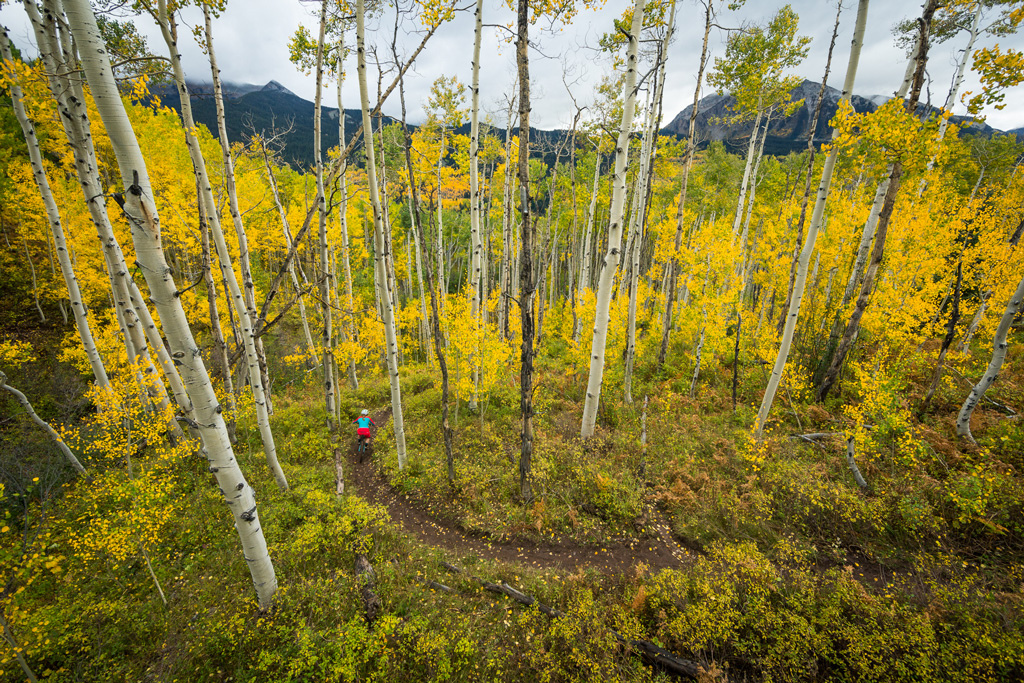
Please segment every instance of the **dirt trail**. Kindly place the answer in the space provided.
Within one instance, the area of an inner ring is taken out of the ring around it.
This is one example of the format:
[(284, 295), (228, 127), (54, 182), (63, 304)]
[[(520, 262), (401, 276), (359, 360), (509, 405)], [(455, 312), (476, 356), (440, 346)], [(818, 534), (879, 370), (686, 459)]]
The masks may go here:
[[(689, 563), (689, 553), (674, 542), (666, 522), (657, 510), (649, 505), (646, 528), (657, 537), (609, 543), (599, 547), (591, 547), (569, 542), (536, 543), (529, 540), (496, 541), (462, 531), (432, 515), (406, 496), (394, 490), (388, 481), (377, 472), (371, 457), (360, 463), (354, 442), (348, 450), (347, 479), (364, 498), (387, 509), (392, 519), (408, 533), (418, 537), (422, 543), (449, 551), (459, 557), (471, 556), (543, 568), (574, 569), (578, 567), (593, 567), (610, 574), (622, 574), (634, 571), (635, 566), (642, 563), (650, 569), (677, 568)], [(391, 410), (385, 410), (372, 414), (378, 430), (391, 418)]]

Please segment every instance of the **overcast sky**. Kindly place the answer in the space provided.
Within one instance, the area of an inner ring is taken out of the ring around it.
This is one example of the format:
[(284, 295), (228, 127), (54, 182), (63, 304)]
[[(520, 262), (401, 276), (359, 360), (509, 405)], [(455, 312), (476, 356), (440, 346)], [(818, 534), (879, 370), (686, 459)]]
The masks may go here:
[[(298, 72), (288, 59), (287, 42), (300, 23), (316, 32), (315, 3), (295, 0), (230, 0), (228, 8), (215, 23), (215, 48), (225, 81), (261, 84), (275, 80), (305, 99), (313, 100), (314, 79)], [(612, 20), (628, 4), (622, 0), (610, 0), (598, 11), (581, 11), (570, 26), (555, 32), (539, 24), (532, 28), (531, 79), (533, 90), (532, 126), (546, 129), (570, 126), (574, 110), (565, 83), (582, 107), (594, 100), (593, 87), (610, 68), (609, 57), (593, 49), (599, 37), (612, 28)], [(891, 27), (900, 20), (920, 14), (920, 0), (875, 0), (870, 10), (855, 92), (863, 96), (890, 95), (898, 86), (904, 72), (905, 56), (894, 44)], [(420, 123), (430, 84), (440, 75), (456, 75), (464, 83), (470, 83), (473, 36), (473, 13), (466, 10), (433, 36), (406, 82), (409, 121)], [(495, 26), (485, 27), (481, 72), (481, 105), (498, 125), (505, 122), (504, 97), (513, 90), (515, 67), (514, 47), (506, 41), (515, 16), (501, 0), (485, 0), (484, 22)], [(678, 0), (676, 39), (668, 56), (664, 111), (664, 124), (692, 101), (703, 29), (703, 14), (695, 0)], [(791, 4), (800, 17), (800, 33), (813, 38), (807, 59), (793, 73), (820, 82), (836, 10), (834, 0), (793, 0)], [(956, 61), (968, 38), (966, 33), (933, 48), (928, 68), (930, 101), (937, 106), (944, 102)], [(830, 83), (835, 87), (843, 81), (856, 8), (856, 0), (845, 0)], [(722, 12), (718, 21), (724, 26), (766, 22), (783, 3), (770, 0), (749, 0), (738, 13)], [(1005, 110), (987, 112), (989, 125), (1003, 130), (1024, 126), (1024, 86), (1007, 92)], [(0, 19), (11, 31), (12, 40), (28, 54), (32, 54), (30, 32), (22, 7), (9, 4), (0, 9)], [(209, 81), (208, 61), (186, 34), (182, 38), (184, 66), (189, 80)], [(389, 8), (375, 23), (367, 42), (378, 45), (383, 57), (389, 56), (393, 16)], [(409, 54), (420, 41), (419, 24), (409, 20), (400, 28), (399, 49)], [(146, 17), (134, 21), (157, 55), (165, 50), (157, 30)], [(358, 107), (358, 89), (355, 77), (345, 80), (345, 107)], [(725, 31), (715, 30), (711, 38), (712, 57), (724, 54)], [(1004, 47), (1024, 49), (1024, 37), (1014, 36), (1000, 41)], [(386, 114), (399, 115), (397, 92), (385, 108)], [(963, 88), (977, 91), (977, 81), (969, 73)], [(201, 21), (201, 14), (188, 13), (185, 21)], [(376, 90), (376, 74), (370, 71), (371, 94)], [(982, 37), (977, 46), (992, 45), (994, 39)], [(345, 66), (355, 75), (354, 55)], [(324, 103), (335, 105), (333, 90)], [(954, 112), (964, 113), (962, 104)]]

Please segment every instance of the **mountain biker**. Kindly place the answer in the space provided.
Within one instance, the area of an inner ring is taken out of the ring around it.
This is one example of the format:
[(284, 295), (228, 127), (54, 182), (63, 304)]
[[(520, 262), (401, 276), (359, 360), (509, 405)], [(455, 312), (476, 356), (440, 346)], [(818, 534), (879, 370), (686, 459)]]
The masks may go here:
[(371, 437), (370, 425), (376, 426), (367, 409), (363, 409), (359, 417), (352, 421), (353, 423), (358, 425), (357, 430), (358, 437), (361, 442), (364, 440), (368, 443)]

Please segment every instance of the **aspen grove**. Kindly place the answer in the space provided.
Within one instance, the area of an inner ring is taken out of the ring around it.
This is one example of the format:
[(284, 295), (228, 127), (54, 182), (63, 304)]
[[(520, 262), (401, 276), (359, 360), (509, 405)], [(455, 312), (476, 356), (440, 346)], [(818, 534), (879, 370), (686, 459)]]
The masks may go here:
[[(1024, 669), (1024, 144), (982, 121), (1021, 85), (1021, 0), (921, 0), (893, 30), (906, 61), (892, 67), (887, 99), (857, 97), (883, 8), (866, 0), (831, 6), (829, 31), (808, 35), (794, 6), (701, 0), (453, 2), (309, 0), (286, 48), (294, 68), (315, 82), (310, 101), (261, 89), (272, 116), (240, 115), (228, 0), (5, 0), (0, 19), (24, 14), (25, 33), (0, 26), (0, 557), (0, 680), (660, 681), (665, 680), (1022, 680)], [(586, 47), (600, 84), (561, 75), (571, 109), (557, 131), (530, 124), (547, 94), (536, 85), (560, 36), (584, 15), (609, 17)], [(472, 33), (460, 37), (470, 79), (431, 72), (446, 26), (464, 17)], [(488, 73), (487, 39), (500, 41), (508, 72)], [(812, 41), (829, 46), (823, 75), (805, 66)], [(672, 51), (684, 28), (697, 37), (689, 64)], [(951, 83), (933, 82), (929, 64), (953, 60)], [(354, 439), (361, 412), (373, 422), (368, 443)], [(201, 54), (208, 72), (188, 73), (184, 53)], [(668, 110), (667, 97), (682, 87), (689, 110)], [(286, 100), (312, 120), (285, 115)]]

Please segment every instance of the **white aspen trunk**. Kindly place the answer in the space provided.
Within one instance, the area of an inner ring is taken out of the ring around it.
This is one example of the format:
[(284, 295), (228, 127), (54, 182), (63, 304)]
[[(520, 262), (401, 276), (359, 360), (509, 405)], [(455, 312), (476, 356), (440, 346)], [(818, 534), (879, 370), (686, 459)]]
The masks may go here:
[[(12, 394), (33, 421), (48, 434), (74, 469), (81, 475), (86, 475), (86, 470), (53, 428), (38, 416), (25, 394), (6, 383), (7, 376), (0, 370), (0, 389), (4, 389)], [(6, 55), (4, 59), (11, 59)]]
[[(637, 234), (637, 219), (641, 196), (642, 170), (638, 168), (633, 184), (631, 202), (626, 202), (630, 213), (626, 232), (627, 238), (624, 250), (625, 259), (615, 298), (622, 296), (623, 292), (629, 281), (632, 263), (631, 258), (633, 247)], [(640, 152), (636, 159), (637, 166), (643, 165), (645, 147), (642, 141)]]
[[(889, 185), (889, 180), (894, 166), (890, 163), (886, 169), (884, 177), (877, 188), (861, 237), (854, 266), (851, 271), (844, 294), (841, 307), (843, 311), (852, 299), (864, 270), (875, 234), (879, 217)], [(912, 56), (905, 69), (904, 77), (899, 88), (894, 94), (895, 98), (904, 99), (910, 87), (916, 62), (915, 58)], [(915, 41), (915, 46), (911, 54), (916, 55), (919, 47), (920, 35)], [(833, 329), (833, 335), (838, 337), (840, 329)], [(837, 319), (836, 328), (842, 325), (841, 319)]]
[(124, 208), (130, 223), (138, 261), (145, 277), (171, 347), (172, 355), (178, 362), (195, 411), (195, 426), (201, 434), (206, 457), (232, 513), (262, 610), (269, 607), (276, 591), (277, 582), (259, 520), (254, 494), (241, 472), (233, 453), (221, 409), (212, 388), (200, 351), (193, 338), (170, 269), (165, 260), (160, 239), (159, 218), (144, 160), (127, 116), (106, 55), (105, 47), (88, 0), (64, 0), (68, 20), (81, 54), (82, 65), (117, 159), (126, 193)]
[(475, 33), (472, 69), (472, 80), (470, 148), (470, 201), (471, 247), (469, 285), (469, 293), (472, 317), (476, 323), (476, 339), (475, 352), (471, 362), (473, 366), (473, 393), (469, 405), (470, 410), (476, 411), (479, 382), (478, 358), (480, 345), (481, 321), (482, 317), (480, 312), (481, 290), (482, 242), (480, 220), (479, 163), (479, 73), (482, 36), (482, 22), (483, 0), (477, 0), (475, 15)]
[[(254, 326), (258, 318), (258, 314), (255, 301), (255, 286), (252, 278), (247, 235), (238, 204), (234, 168), (227, 131), (220, 74), (220, 70), (217, 64), (212, 33), (212, 23), (208, 5), (203, 4), (206, 44), (211, 70), (218, 130), (218, 137), (222, 152), (224, 180), (229, 208), (238, 243), (239, 253), (238, 261), (242, 279), (243, 298), (250, 321)], [(273, 414), (268, 368), (262, 338), (258, 336), (255, 340), (256, 352), (268, 415)]]
[[(274, 204), (277, 209), (282, 226), (282, 231), (286, 250), (290, 251), (292, 247), (291, 231), (287, 217), (287, 213), (282, 203), (272, 164), (265, 146), (261, 145), (261, 150)], [(320, 365), (315, 342), (314, 342), (308, 320), (303, 293), (296, 271), (294, 258), (288, 264), (289, 275), (296, 293), (301, 322), (308, 349), (316, 366)]]
[(34, 300), (34, 304), (40, 317), (40, 321), (44, 323), (48, 321), (43, 310), (41, 307), (38, 292), (38, 283), (34, 263), (28, 248), (27, 241), (23, 238), (22, 240), (27, 263), (29, 264), (32, 283), (32, 289)]
[(747, 157), (741, 184), (732, 230), (731, 244), (735, 245), (736, 238), (739, 234), (740, 225), (743, 218), (744, 210), (750, 178), (751, 172), (753, 166), (758, 133), (762, 115), (760, 100), (757, 106), (757, 111), (752, 129), (751, 136), (748, 146)]
[(644, 230), (643, 221), (639, 221), (636, 228), (640, 231), (635, 242), (632, 255), (632, 265), (629, 284), (630, 290), (628, 308), (627, 339), (624, 382), (625, 400), (627, 404), (632, 404), (633, 400), (631, 395), (633, 370), (635, 358), (637, 295), (640, 254)]
[[(208, 309), (210, 318), (211, 334), (213, 338), (214, 354), (214, 366), (219, 365), (224, 386), (224, 392), (228, 405), (229, 414), (236, 415), (236, 406), (234, 389), (227, 346), (225, 342), (218, 312), (216, 290), (209, 239), (209, 230), (204, 216), (201, 212), (200, 223), (202, 250), (204, 262), (204, 279), (207, 290)], [(235, 428), (235, 421), (233, 417), (227, 427), (232, 444), (236, 443)]]
[[(72, 77), (76, 70), (70, 37), (58, 30), (55, 19), (60, 13), (49, 1), (45, 23), (36, 4), (27, 0), (24, 4), (35, 34), (41, 58), (46, 66), (50, 90), (61, 112), (60, 120), (74, 155), (76, 174), (101, 244), (110, 279), (115, 310), (129, 357), (141, 356), (141, 364), (145, 372), (154, 381), (143, 382), (149, 393), (162, 407), (166, 406), (166, 395), (160, 395), (151, 360), (140, 330), (140, 326), (153, 347), (179, 407), (187, 418), (192, 418), (192, 407), (177, 370), (172, 362), (126, 263), (120, 246), (114, 234), (105, 204), (106, 195), (99, 177), (85, 104), (85, 97), (79, 76)], [(170, 427), (172, 434), (181, 435), (180, 428), (175, 424)]]
[[(980, 32), (979, 25), (985, 4), (980, 0), (976, 0), (976, 7), (971, 28), (969, 32), (969, 40), (963, 51), (956, 70), (953, 82), (943, 106), (943, 112), (951, 112), (953, 107), (956, 103), (960, 88), (962, 84), (965, 68), (969, 57), (973, 55), (973, 46)], [(941, 117), (935, 141), (936, 153), (931, 156), (919, 184), (917, 196), (921, 198), (927, 184), (927, 179), (934, 167), (939, 146), (943, 140), (948, 127), (949, 117)]]
[[(838, 268), (834, 266), (829, 271), (829, 277), (825, 292), (823, 309), (826, 313), (829, 309), (834, 278)], [(819, 332), (823, 331), (827, 319), (826, 315), (823, 315), (820, 321), (818, 330)]]
[(625, 399), (628, 404), (632, 404), (633, 400), (631, 395), (636, 346), (636, 315), (641, 251), (646, 227), (647, 203), (652, 181), (652, 162), (658, 129), (660, 128), (661, 106), (663, 95), (668, 48), (673, 34), (676, 4), (672, 2), (666, 32), (660, 47), (657, 74), (647, 128), (645, 132), (644, 153), (641, 160), (642, 166), (640, 170), (644, 180), (640, 186), (638, 232), (632, 259), (626, 354), (624, 383), (625, 387)]
[[(591, 266), (592, 258), (591, 249), (593, 241), (593, 230), (594, 220), (598, 198), (601, 160), (601, 155), (599, 150), (595, 147), (595, 165), (591, 199), (589, 207), (582, 254), (581, 275), (579, 280), (577, 296), (581, 302), (585, 290), (590, 287), (591, 277)], [(579, 329), (573, 334), (578, 341)]]
[[(415, 220), (410, 227), (413, 237), (416, 268), (420, 303), (422, 344), (429, 363), (431, 355), (430, 320), (428, 316), (426, 301), (426, 291), (424, 287), (423, 266), (420, 239)], [(412, 195), (410, 191), (410, 217), (414, 216), (415, 206), (414, 208)]]
[(757, 324), (754, 336), (755, 342), (759, 339), (760, 333), (765, 316), (769, 299), (774, 293), (774, 287), (762, 295), (761, 305)]
[[(347, 169), (347, 156), (341, 163), (338, 177), (339, 189), (339, 198), (338, 209), (343, 242), (342, 249), (348, 307), (347, 312), (350, 338), (354, 341), (358, 341), (358, 329), (355, 317), (350, 253), (350, 238), (348, 230), (347, 211), (348, 202)], [(339, 115), (339, 149), (345, 149), (346, 125), (346, 117), (342, 95), (342, 86), (344, 79), (344, 59), (345, 55), (344, 38), (344, 31), (340, 31), (337, 49), (338, 53), (337, 81), (336, 86)], [(354, 356), (350, 355), (348, 363), (349, 382), (353, 391), (358, 390), (359, 386)]]
[(621, 237), (626, 175), (626, 164), (636, 96), (637, 62), (638, 44), (646, 0), (636, 0), (628, 45), (625, 80), (623, 92), (624, 105), (617, 144), (608, 238), (608, 250), (603, 263), (595, 308), (595, 318), (587, 392), (582, 418), (581, 438), (591, 438), (594, 434), (603, 378), (605, 349), (608, 329), (610, 304), (615, 274), (618, 266)]
[(52, 234), (60, 268), (67, 290), (77, 328), (97, 385), (106, 390), (110, 387), (104, 364), (95, 344), (88, 318), (88, 314), (70, 258), (58, 208), (53, 196), (42, 158), (34, 125), (28, 117), (23, 104), (23, 94), (13, 67), (14, 63), (6, 27), (0, 26), (0, 53), (9, 66), (10, 95), (16, 117), (21, 127), (27, 146), (34, 179), (42, 198)]
[[(657, 364), (659, 368), (663, 365), (667, 354), (670, 333), (672, 325), (679, 252), (682, 246), (682, 241), (686, 202), (690, 173), (694, 155), (696, 119), (698, 113), (704, 73), (708, 56), (708, 44), (713, 18), (713, 8), (710, 2), (705, 5), (705, 27), (697, 79), (688, 130), (683, 166), (683, 174), (676, 216), (676, 232), (672, 257), (666, 268), (668, 283), (662, 327), (662, 335)], [(682, 298), (682, 306), (687, 305), (689, 293), (684, 285), (685, 294)], [(699, 218), (693, 229), (701, 223)]]
[(1023, 277), (1010, 299), (998, 326), (993, 341), (993, 354), (985, 373), (981, 379), (972, 389), (959, 412), (956, 422), (957, 433), (971, 443), (976, 443), (970, 429), (970, 420), (975, 408), (988, 389), (997, 378), (1007, 352), (1007, 334), (1015, 318), (1024, 306), (1024, 279)]
[(483, 0), (477, 0), (475, 15), (475, 35), (472, 68), (471, 101), (470, 162), (470, 212), (471, 234), (471, 256), (469, 286), (470, 292), (471, 313), (475, 318), (479, 316), (480, 298), (480, 286), (482, 247), (480, 219), (479, 172), (479, 74), (482, 33), (482, 22)]
[(440, 137), (440, 148), (437, 166), (437, 212), (438, 234), (436, 253), (438, 264), (438, 285), (441, 298), (441, 309), (443, 314), (446, 307), (446, 298), (448, 291), (444, 260), (443, 213), (443, 207), (441, 177), (442, 162), (445, 149), (445, 138), (443, 128)]
[(513, 166), (511, 160), (512, 121), (514, 99), (510, 99), (506, 134), (505, 157), (505, 174), (503, 192), (502, 254), (500, 272), (500, 280), (499, 325), (503, 338), (508, 339), (509, 331), (510, 298), (512, 294), (512, 254), (513, 250), (512, 201)]
[[(406, 463), (406, 445), (401, 398), (397, 342), (391, 298), (387, 290), (384, 257), (384, 239), (381, 208), (376, 179), (374, 149), (371, 136), (366, 136), (367, 178), (370, 200), (374, 216), (374, 231), (376, 270), (381, 284), (382, 306), (387, 348), (388, 373), (390, 382), (396, 450), (399, 468), (404, 470)], [(357, 0), (356, 12), (357, 20), (357, 31), (358, 77), (364, 130), (371, 130), (366, 73), (366, 64), (364, 40), (365, 9), (363, 0)]]
[[(808, 231), (800, 257), (792, 295), (778, 354), (757, 415), (755, 439), (760, 440), (776, 393), (785, 368), (804, 293), (810, 256), (814, 250), (817, 234), (821, 226), (837, 156), (837, 150), (833, 148), (825, 160)], [(848, 101), (852, 95), (861, 50), (867, 17), (869, 0), (859, 0), (854, 32), (843, 90), (842, 99)]]
[(173, 15), (168, 13), (165, 0), (158, 0), (158, 22), (169, 53), (172, 68), (181, 103), (181, 112), (184, 124), (186, 141), (199, 186), (200, 194), (217, 250), (219, 265), (233, 302), (241, 330), (249, 372), (249, 382), (253, 392), (256, 415), (266, 461), (280, 489), (287, 490), (289, 485), (277, 459), (276, 447), (269, 421), (269, 411), (259, 365), (253, 321), (248, 314), (244, 296), (232, 266), (231, 257), (219, 219), (217, 203), (213, 195), (204, 157), (195, 134), (196, 129), (191, 109), (191, 104), (177, 46), (177, 26)]
[[(336, 395), (335, 370), (335, 362), (333, 354), (333, 312), (330, 303), (331, 277), (327, 236), (327, 211), (324, 184), (324, 170), (322, 158), (321, 121), (321, 107), (323, 76), (323, 55), (327, 16), (327, 2), (323, 2), (321, 7), (315, 69), (316, 73), (313, 131), (314, 159), (316, 186), (316, 203), (318, 215), (318, 252), (321, 275), (319, 289), (323, 329), (322, 334), (323, 352), (321, 360), (322, 364), (325, 399), (325, 407), (328, 418), (328, 428), (333, 433), (338, 428), (334, 420)], [(372, 146), (372, 128), (365, 127), (367, 145)]]
[[(741, 253), (745, 252), (749, 234), (749, 228), (756, 197), (756, 191), (759, 183), (758, 176), (760, 164), (763, 158), (763, 153), (772, 113), (771, 107), (765, 117), (764, 130), (761, 137), (755, 162), (751, 174), (751, 180), (749, 186), (749, 193), (739, 248)], [(747, 280), (749, 265), (753, 258), (752, 252), (747, 260), (740, 261), (742, 265), (740, 298), (743, 296), (743, 286)]]
[(701, 367), (702, 357), (702, 351), (705, 338), (706, 327), (702, 325), (700, 336), (698, 343), (695, 350), (695, 366), (692, 377), (689, 392), (689, 397), (694, 397)]

